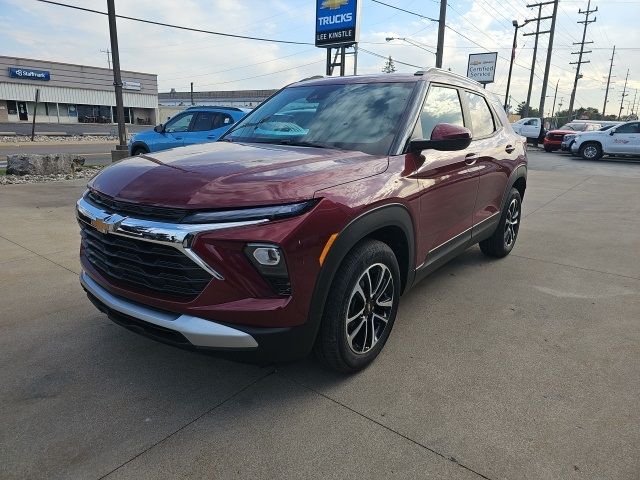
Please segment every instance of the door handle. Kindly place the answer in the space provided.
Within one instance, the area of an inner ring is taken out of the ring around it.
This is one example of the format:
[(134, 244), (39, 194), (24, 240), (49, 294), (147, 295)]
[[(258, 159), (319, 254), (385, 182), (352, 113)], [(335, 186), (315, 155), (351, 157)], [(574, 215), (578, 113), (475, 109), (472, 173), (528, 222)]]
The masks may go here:
[(180, 140), (183, 138), (181, 137), (176, 136), (175, 138), (176, 140)]
[(508, 145), (505, 147), (505, 151), (510, 154), (514, 152), (516, 148), (512, 145)]
[(473, 153), (470, 153), (465, 155), (465, 164), (469, 165), (470, 166), (475, 164), (478, 159), (477, 154)]

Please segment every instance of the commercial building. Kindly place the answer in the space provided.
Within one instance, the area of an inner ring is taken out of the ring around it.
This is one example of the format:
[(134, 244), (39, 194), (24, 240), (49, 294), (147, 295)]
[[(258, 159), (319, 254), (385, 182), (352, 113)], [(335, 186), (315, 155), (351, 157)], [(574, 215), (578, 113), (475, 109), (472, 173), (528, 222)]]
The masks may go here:
[[(212, 105), (238, 107), (255, 107), (278, 90), (236, 90), (234, 91), (207, 91), (193, 92), (193, 103), (196, 105)], [(178, 92), (173, 89), (167, 93), (160, 93), (158, 99), (159, 104), (165, 106), (190, 106), (192, 102), (191, 92)]]
[[(33, 118), (36, 96), (39, 91), (39, 98), (35, 112), (36, 123), (92, 123), (111, 124), (117, 122), (112, 70), (105, 68), (14, 57), (0, 56), (0, 122), (31, 122)], [(127, 124), (153, 125), (156, 123), (158, 100), (157, 75), (145, 73), (122, 71), (123, 87), (124, 119)]]

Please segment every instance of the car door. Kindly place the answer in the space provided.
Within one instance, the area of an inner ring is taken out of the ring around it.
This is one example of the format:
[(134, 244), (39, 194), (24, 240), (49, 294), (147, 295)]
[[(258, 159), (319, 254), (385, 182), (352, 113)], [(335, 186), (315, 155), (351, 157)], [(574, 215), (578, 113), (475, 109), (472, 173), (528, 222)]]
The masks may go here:
[(189, 128), (189, 131), (184, 134), (184, 145), (191, 145), (193, 144), (204, 143), (211, 140), (207, 139), (208, 136), (213, 127), (217, 113), (212, 111), (201, 111), (196, 113), (194, 118)]
[(478, 236), (498, 222), (503, 197), (510, 172), (509, 163), (517, 159), (517, 149), (512, 134), (502, 127), (502, 121), (507, 120), (499, 117), (495, 108), (492, 109), (487, 99), (481, 93), (467, 90), (463, 92), (463, 98), (467, 111), (473, 140), (469, 148), (477, 161), (470, 167), (478, 177), (478, 191), (474, 207), (472, 236)]
[(535, 118), (531, 118), (524, 123), (522, 128), (520, 134), (528, 138), (538, 138), (540, 131), (540, 119)]
[(610, 137), (605, 148), (605, 153), (635, 155), (640, 154), (640, 122), (631, 122), (619, 126), (612, 132), (610, 132)]
[(186, 112), (177, 115), (168, 121), (164, 126), (163, 130), (150, 147), (152, 151), (161, 150), (179, 147), (184, 145), (184, 138), (195, 116), (195, 112)]
[[(478, 185), (478, 176), (469, 167), (469, 150), (449, 151), (426, 150), (422, 152), (421, 163), (414, 175), (419, 180), (420, 188), (419, 253), (430, 264), (458, 247), (465, 247), (470, 241), (473, 211)], [(417, 124), (412, 137), (429, 139), (436, 124), (444, 123), (466, 125), (458, 89), (450, 86), (431, 84)]]

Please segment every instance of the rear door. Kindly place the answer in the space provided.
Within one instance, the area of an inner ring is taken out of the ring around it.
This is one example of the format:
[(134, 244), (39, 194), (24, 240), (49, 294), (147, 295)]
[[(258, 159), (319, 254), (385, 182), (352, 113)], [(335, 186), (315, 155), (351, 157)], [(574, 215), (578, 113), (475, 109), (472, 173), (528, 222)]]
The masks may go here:
[(608, 145), (605, 149), (606, 153), (637, 155), (640, 154), (640, 122), (633, 122), (621, 125), (615, 129), (615, 132), (611, 135), (606, 143)]
[[(468, 150), (450, 152), (446, 151), (427, 150), (422, 153), (424, 159), (415, 174), (420, 184), (420, 213), (419, 244), (426, 261), (434, 261), (455, 249), (468, 243), (470, 239), (473, 211), (478, 185), (478, 177), (468, 164)], [(431, 84), (418, 123), (414, 131), (413, 138), (429, 139), (436, 124), (446, 123), (466, 126), (461, 100), (457, 88), (445, 85)]]

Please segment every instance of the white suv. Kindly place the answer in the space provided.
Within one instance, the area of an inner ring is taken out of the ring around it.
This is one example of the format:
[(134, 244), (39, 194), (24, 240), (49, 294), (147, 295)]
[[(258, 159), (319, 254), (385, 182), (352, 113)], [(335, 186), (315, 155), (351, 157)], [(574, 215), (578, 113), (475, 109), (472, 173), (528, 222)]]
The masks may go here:
[(604, 131), (597, 131), (581, 133), (575, 137), (575, 141), (571, 146), (572, 153), (579, 154), (584, 160), (598, 160), (604, 155), (640, 155), (640, 121), (635, 121), (627, 122)]

